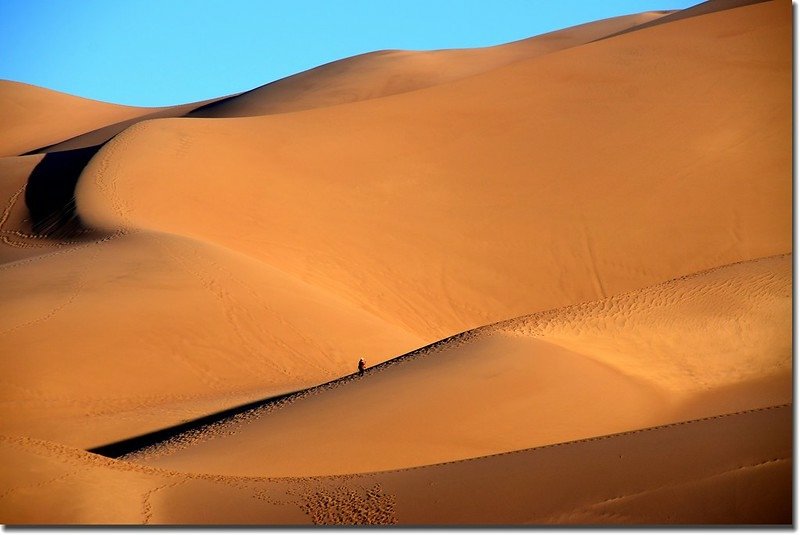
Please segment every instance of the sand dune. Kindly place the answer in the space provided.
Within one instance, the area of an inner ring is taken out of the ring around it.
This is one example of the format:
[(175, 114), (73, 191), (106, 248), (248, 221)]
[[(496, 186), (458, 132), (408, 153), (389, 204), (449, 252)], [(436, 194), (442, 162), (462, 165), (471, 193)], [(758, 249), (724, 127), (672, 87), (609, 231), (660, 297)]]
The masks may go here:
[(44, 150), (48, 152), (78, 149), (98, 145), (104, 143), (127, 128), (141, 121), (163, 118), (180, 117), (184, 116), (196, 108), (204, 106), (220, 99), (212, 99), (204, 101), (167, 107), (133, 118), (107, 125), (48, 146)]
[[(0, 471), (0, 515), (6, 523), (35, 523), (268, 524), (466, 524), (470, 525), (559, 524), (766, 524), (791, 522), (792, 408), (784, 406), (596, 439), (414, 469), (339, 477), (268, 479), (171, 472), (108, 459), (54, 443), (7, 437), (0, 439), (0, 454), (7, 462)], [(22, 467), (38, 466), (35, 476)]]
[[(189, 472), (205, 470), (226, 475), (304, 476), (386, 470), (491, 454), (759, 407), (791, 402), (791, 257), (783, 256), (742, 263), (605, 300), (554, 311), (480, 329), (349, 382), (213, 430), (202, 436), (194, 434), (187, 446), (180, 440), (129, 459), (157, 466)], [(721, 397), (714, 400), (714, 393), (725, 388)]]
[[(344, 59), (235, 96), (164, 108), (134, 108), (101, 103), (12, 82), (0, 82), (0, 303), (0, 523), (353, 523), (450, 524), (791, 523), (792, 281), (792, 16), (787, 3), (716, 0), (679, 12), (653, 12), (605, 20), (512, 43), (477, 50), (385, 51)], [(116, 461), (80, 451), (169, 427), (235, 406), (296, 391), (261, 408)], [(350, 376), (360, 356), (373, 366), (364, 377)]]
[(237, 119), (170, 119), (138, 123), (102, 149), (85, 170), (77, 189), (78, 211), (97, 228), (143, 228), (179, 234), (235, 249), (337, 294), (431, 342), (457, 332), (515, 316), (611, 295), (726, 263), (790, 251), (791, 217), (790, 31), (787, 5), (769, 2), (683, 20), (521, 62), (451, 84), (363, 102), (296, 113)]
[(645, 12), (639, 14), (617, 17), (585, 24), (498, 46), (485, 48), (421, 51), (387, 50), (369, 53), (329, 63), (277, 81), (236, 96), (213, 103), (190, 112), (188, 117), (240, 117), (291, 112), (361, 101), (407, 92), (447, 83), (492, 70), (517, 61), (536, 57), (583, 44), (616, 32), (631, 29), (664, 16), (666, 12)]
[[(2, 81), (5, 98), (0, 99), (0, 113), (14, 121), (10, 129), (8, 154), (19, 154), (23, 151), (18, 142), (34, 135), (24, 147), (26, 151), (49, 152), (66, 151), (102, 145), (116, 135), (140, 121), (171, 117), (222, 117), (284, 112), (379, 97), (447, 82), (491, 69), (515, 61), (578, 45), (608, 34), (663, 17), (664, 12), (649, 12), (594, 22), (505, 45), (483, 49), (446, 50), (431, 52), (385, 51), (338, 61), (242, 94), (188, 104), (158, 108), (134, 108), (102, 103), (13, 82)], [(0, 252), (3, 260), (15, 260), (59, 247), (76, 240), (31, 240), (36, 234), (23, 222), (9, 229), (16, 237), (4, 239)], [(0, 180), (21, 186), (32, 169), (23, 164), (34, 160), (25, 159), (16, 164), (9, 160), (0, 162)], [(14, 190), (8, 195), (8, 205), (21, 206)], [(52, 176), (56, 188), (63, 179), (58, 176)]]
[(603, 37), (603, 39), (615, 37), (622, 34), (645, 29), (657, 25), (669, 23), (674, 21), (708, 14), (730, 9), (747, 6), (763, 2), (769, 0), (709, 0), (685, 9), (674, 11), (651, 21), (646, 21), (639, 25), (621, 30)]
[(91, 100), (26, 84), (4, 80), (0, 80), (0, 113), (3, 118), (3, 128), (0, 137), (0, 157), (20, 155), (106, 125), (144, 115), (153, 111), (153, 108), (130, 107)]
[(278, 113), (338, 104), (389, 95), (444, 83), (496, 68), (505, 64), (574, 46), (663, 17), (665, 12), (647, 12), (594, 22), (489, 49), (446, 50), (429, 52), (393, 51), (376, 52), (337, 61), (278, 81), (242, 94), (180, 105), (155, 108), (141, 108), (103, 103), (14, 82), (0, 80), (0, 115), (13, 122), (7, 130), (7, 140), (0, 139), (0, 156), (18, 155), (33, 150), (54, 151), (82, 148), (103, 143), (139, 121), (168, 117), (232, 117)]
[[(383, 353), (385, 347), (396, 347), (401, 353), (422, 345), (418, 338), (334, 296), (234, 252), (172, 236), (134, 233), (78, 248), (64, 249), (46, 256), (7, 264), (0, 269), (0, 286), (7, 289), (0, 326), (4, 352), (16, 358), (2, 360), (3, 433), (17, 433), (88, 447), (163, 427), (235, 404), (313, 385), (350, 372), (360, 354), (374, 362), (395, 356)], [(181, 410), (164, 407), (199, 398), (212, 399)], [(109, 309), (109, 296), (113, 296), (114, 309)]]

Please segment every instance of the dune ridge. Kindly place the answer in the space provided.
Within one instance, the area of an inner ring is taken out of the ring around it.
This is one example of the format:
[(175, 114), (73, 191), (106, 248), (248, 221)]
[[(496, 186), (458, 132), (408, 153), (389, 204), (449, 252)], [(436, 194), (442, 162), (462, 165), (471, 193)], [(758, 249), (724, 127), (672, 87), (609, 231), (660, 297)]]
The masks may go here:
[[(296, 113), (233, 119), (170, 119), (138, 123), (104, 147), (85, 169), (76, 193), (78, 209), (92, 226), (103, 229), (140, 228), (180, 234), (237, 250), (337, 294), (430, 341), (502, 319), (622, 292), (726, 263), (789, 251), (790, 187), (784, 179), (790, 172), (789, 57), (783, 53), (791, 37), (783, 4), (768, 2), (691, 18), (521, 62), (450, 84), (388, 97)], [(690, 105), (700, 83), (707, 101), (730, 101), (730, 107)], [(752, 60), (731, 65), (726, 56), (746, 50)], [(648, 95), (660, 94), (670, 86), (669, 101), (655, 106)], [(683, 46), (676, 51), (672, 27), (680, 27)], [(730, 30), (722, 37), (708, 31), (711, 24)], [(649, 46), (647, 56), (630, 56), (640, 46)], [(230, 175), (230, 161), (237, 161), (236, 175)], [(612, 79), (622, 89), (607, 92)], [(700, 61), (694, 50), (709, 50)], [(530, 284), (532, 280), (552, 281), (546, 285)], [(748, 151), (734, 150), (746, 141)]]
[[(242, 93), (181, 105), (146, 108), (110, 104), (16, 82), (0, 80), (0, 112), (14, 122), (8, 130), (9, 137), (4, 145), (0, 139), (0, 156), (4, 156), (75, 149), (103, 143), (138, 121), (169, 117), (234, 117), (287, 112), (379, 97), (443, 83), (495, 68), (522, 58), (526, 58), (581, 44), (604, 35), (638, 26), (665, 14), (661, 12), (647, 12), (593, 22), (492, 48), (499, 49), (488, 54), (482, 49), (447, 50), (430, 52), (396, 51), (379, 51), (341, 60)], [(47, 136), (36, 136), (26, 130), (35, 125), (50, 131)], [(38, 117), (29, 111), (35, 109)]]
[[(85, 106), (93, 101), (36, 88), (29, 90), (26, 84), (7, 83), (8, 98), (0, 101), (0, 113), (8, 116), (15, 100), (29, 102), (28, 110), (36, 103), (39, 113), (60, 127), (26, 146), (29, 153), (45, 153), (80, 149), (103, 144), (127, 128), (143, 120), (184, 116), (199, 117), (207, 113), (219, 117), (257, 114), (270, 105), (273, 112), (286, 111), (299, 97), (302, 101), (301, 107), (314, 107), (339, 104), (346, 101), (380, 97), (402, 89), (387, 87), (377, 90), (364, 89), (385, 85), (388, 79), (409, 79), (418, 87), (428, 86), (489, 69), (517, 58), (539, 55), (568, 46), (575, 46), (592, 38), (663, 14), (651, 12), (599, 21), (501, 46), (503, 53), (497, 54), (494, 49), (452, 50), (432, 52), (386, 51), (338, 61), (324, 67), (241, 94), (182, 105), (157, 108), (131, 110), (130, 118), (114, 122), (115, 115), (94, 117), (94, 122), (77, 123), (84, 128), (89, 124), (95, 129), (64, 139), (64, 117), (54, 116), (54, 110), (64, 108), (64, 99), (82, 104), (81, 112), (86, 116)], [(45, 250), (55, 249), (81, 239), (77, 236), (62, 240), (54, 240), (35, 234), (23, 218), (18, 208), (12, 214), (20, 215), (5, 225), (11, 228), (3, 238), (2, 257), (8, 261), (35, 255)], [(25, 162), (34, 161), (26, 156), (18, 159), (11, 157), (0, 159), (0, 179), (9, 187), (24, 188), (26, 176), (31, 170)], [(323, 89), (332, 85), (340, 88), (332, 95), (314, 96), (296, 85), (298, 77), (311, 87)], [(30, 115), (14, 115), (19, 122), (36, 123), (41, 132), (47, 131), (44, 120), (33, 120)], [(411, 58), (423, 58), (431, 54), (438, 58), (432, 73), (429, 60)], [(58, 188), (62, 178), (57, 174), (50, 178)], [(13, 205), (17, 200), (12, 193), (8, 202)], [(332, 69), (336, 80), (331, 80), (329, 73)], [(10, 148), (9, 154), (20, 153)], [(416, 69), (425, 71), (413, 75)], [(292, 89), (301, 91), (295, 96)]]
[[(361, 378), (355, 376), (280, 401), (214, 426), (192, 432), (126, 457), (131, 460), (184, 471), (209, 470), (223, 474), (272, 476), (342, 474), (427, 464), (606, 434), (756, 407), (791, 402), (791, 352), (790, 319), (791, 257), (785, 255), (728, 266), (616, 297), (477, 329), (380, 366)], [(709, 332), (709, 322), (736, 324), (736, 338), (723, 326)], [(677, 351), (672, 341), (678, 335), (691, 349), (691, 355)], [(726, 295), (736, 298), (719, 307)], [(742, 311), (740, 301), (751, 303)]]
[(632, 30), (643, 24), (665, 16), (664, 12), (642, 12), (588, 23), (493, 47), (428, 51), (382, 50), (335, 61), (274, 82), (233, 97), (215, 102), (188, 112), (187, 117), (212, 118), (241, 117), (301, 111), (384, 97), (448, 83), (492, 70), (517, 61), (536, 57), (579, 45), (623, 29)]
[(0, 157), (18, 155), (71, 137), (110, 123), (142, 116), (153, 110), (148, 108), (125, 106), (87, 99), (27, 84), (0, 79), (0, 110), (4, 119), (4, 126), (0, 140)]

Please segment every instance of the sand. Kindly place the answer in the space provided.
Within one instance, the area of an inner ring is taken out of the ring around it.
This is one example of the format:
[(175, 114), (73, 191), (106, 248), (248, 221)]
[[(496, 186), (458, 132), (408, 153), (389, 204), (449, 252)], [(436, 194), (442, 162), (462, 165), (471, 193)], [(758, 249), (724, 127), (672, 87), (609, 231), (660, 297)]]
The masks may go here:
[(26, 84), (4, 80), (0, 80), (0, 114), (2, 114), (4, 127), (0, 136), (0, 156), (14, 156), (38, 149), (111, 123), (142, 116), (154, 110), (146, 108), (117, 105), (78, 97)]
[[(791, 8), (778, 0), (756, 3), (716, 0), (679, 12), (650, 12), (601, 21), (494, 47), (473, 50), (381, 51), (334, 62), (238, 95), (165, 108), (134, 108), (97, 102), (12, 82), (0, 82), (0, 199), (0, 355), (0, 523), (515, 524), (791, 523), (792, 283)], [(195, 431), (115, 460), (85, 451), (179, 425)], [(214, 413), (262, 400), (262, 407), (210, 426), (193, 423)], [(362, 356), (370, 367), (362, 378), (351, 374)]]
[(508, 64), (577, 46), (624, 30), (634, 30), (640, 26), (660, 19), (669, 12), (645, 12), (637, 14), (601, 20), (494, 47), (427, 51), (383, 50), (335, 61), (274, 82), (234, 97), (218, 101), (190, 112), (189, 117), (242, 117), (291, 112), (343, 104), (384, 97), (448, 83), (492, 70)]
[(208, 471), (223, 475), (292, 476), (335, 475), (402, 468), (492, 454), (790, 402), (792, 398), (791, 285), (791, 257), (783, 256), (737, 264), (609, 299), (505, 322), (473, 331), (350, 381), (201, 434), (129, 458), (133, 461), (185, 472)]
[[(489, 525), (752, 524), (791, 523), (792, 433), (790, 407), (782, 406), (589, 440), (574, 442), (451, 463), (387, 472), (323, 478), (253, 478), (163, 471), (109, 459), (50, 442), (2, 437), (0, 447), (6, 463), (0, 474), (5, 492), (0, 497), (0, 514), (7, 523), (26, 523), (35, 517), (40, 524), (324, 524)], [(34, 477), (23, 468), (32, 465), (38, 468)]]
[(455, 333), (511, 317), (608, 296), (735, 261), (785, 253), (791, 245), (791, 122), (790, 24), (785, 4), (769, 2), (686, 19), (524, 61), (456, 82), (389, 97), (294, 113), (232, 119), (172, 119), (137, 123), (104, 147), (85, 169), (77, 190), (77, 206), (91, 226), (104, 229), (135, 228), (178, 234), (237, 250), (351, 301), (431, 342)]

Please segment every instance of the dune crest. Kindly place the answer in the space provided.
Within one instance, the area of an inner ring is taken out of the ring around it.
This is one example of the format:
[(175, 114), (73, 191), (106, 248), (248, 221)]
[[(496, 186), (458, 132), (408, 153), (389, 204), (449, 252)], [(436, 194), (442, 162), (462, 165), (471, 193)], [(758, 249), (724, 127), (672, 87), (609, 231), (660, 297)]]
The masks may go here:
[[(418, 338), (312, 286), (234, 252), (174, 236), (134, 233), (114, 236), (101, 244), (91, 244), (3, 266), (0, 270), (1, 287), (16, 289), (3, 300), (7, 314), (0, 319), (0, 334), (5, 349), (18, 358), (2, 361), (2, 402), (13, 409), (0, 424), (3, 433), (17, 433), (89, 447), (164, 427), (233, 405), (310, 386), (352, 372), (360, 355), (374, 362), (395, 356), (384, 352), (387, 346), (404, 352), (423, 345)], [(114, 309), (108, 309), (108, 296), (113, 295)], [(167, 291), (174, 299), (159, 299)]]
[[(217, 474), (278, 477), (341, 474), (396, 469), (515, 450), (790, 402), (792, 398), (791, 283), (791, 257), (785, 255), (736, 264), (619, 296), (482, 328), (389, 363), (365, 376), (265, 410), (241, 420), (167, 443), (127, 457), (133, 461), (186, 472), (209, 470)], [(705, 396), (702, 404), (691, 403), (698, 396)], [(712, 401), (717, 390), (725, 395)]]
[(624, 30), (630, 30), (664, 16), (665, 12), (644, 12), (639, 14), (616, 17), (588, 23), (493, 47), (426, 51), (387, 50), (368, 53), (332, 62), (277, 81), (241, 94), (203, 106), (187, 114), (188, 117), (212, 118), (240, 117), (293, 112), (350, 103), (404, 93), (455, 81), (495, 69), (520, 60), (529, 59), (579, 45)]
[(630, 29), (663, 16), (664, 12), (646, 12), (598, 21), (487, 49), (468, 49), (425, 52), (399, 51), (374, 52), (333, 62), (243, 93), (180, 105), (151, 108), (140, 108), (100, 102), (20, 83), (0, 80), (0, 113), (12, 122), (7, 142), (0, 139), (0, 156), (18, 155), (31, 151), (48, 152), (81, 148), (103, 143), (139, 121), (167, 117), (236, 117), (288, 112), (357, 101), (410, 91), (463, 78), (516, 61), (579, 45), (616, 32)]
[[(139, 228), (178, 234), (234, 249), (330, 291), (431, 342), (457, 332), (512, 317), (620, 293), (723, 264), (781, 253), (791, 250), (791, 157), (789, 19), (784, 4), (768, 2), (691, 18), (513, 64), (451, 84), (368, 101), (296, 113), (236, 119), (168, 119), (138, 123), (103, 148), (84, 171), (76, 192), (78, 212), (97, 228)], [(679, 28), (682, 39), (677, 46), (672, 35)]]
[(111, 123), (142, 116), (152, 111), (151, 108), (134, 107), (107, 103), (83, 98), (18, 82), (0, 80), (0, 111), (4, 124), (0, 138), (0, 157), (19, 155)]

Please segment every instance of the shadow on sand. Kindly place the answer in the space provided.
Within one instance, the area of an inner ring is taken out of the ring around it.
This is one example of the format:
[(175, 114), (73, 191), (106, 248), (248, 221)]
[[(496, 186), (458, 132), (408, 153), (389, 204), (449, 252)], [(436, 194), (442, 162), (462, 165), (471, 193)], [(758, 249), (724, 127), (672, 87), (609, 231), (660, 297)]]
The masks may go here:
[(42, 160), (33, 170), (29, 176), (25, 192), (25, 202), (30, 214), (32, 228), (34, 233), (40, 236), (60, 239), (84, 233), (87, 229), (82, 223), (76, 210), (75, 199), (75, 190), (79, 176), (87, 164), (103, 145), (102, 144), (79, 149), (47, 153)]

